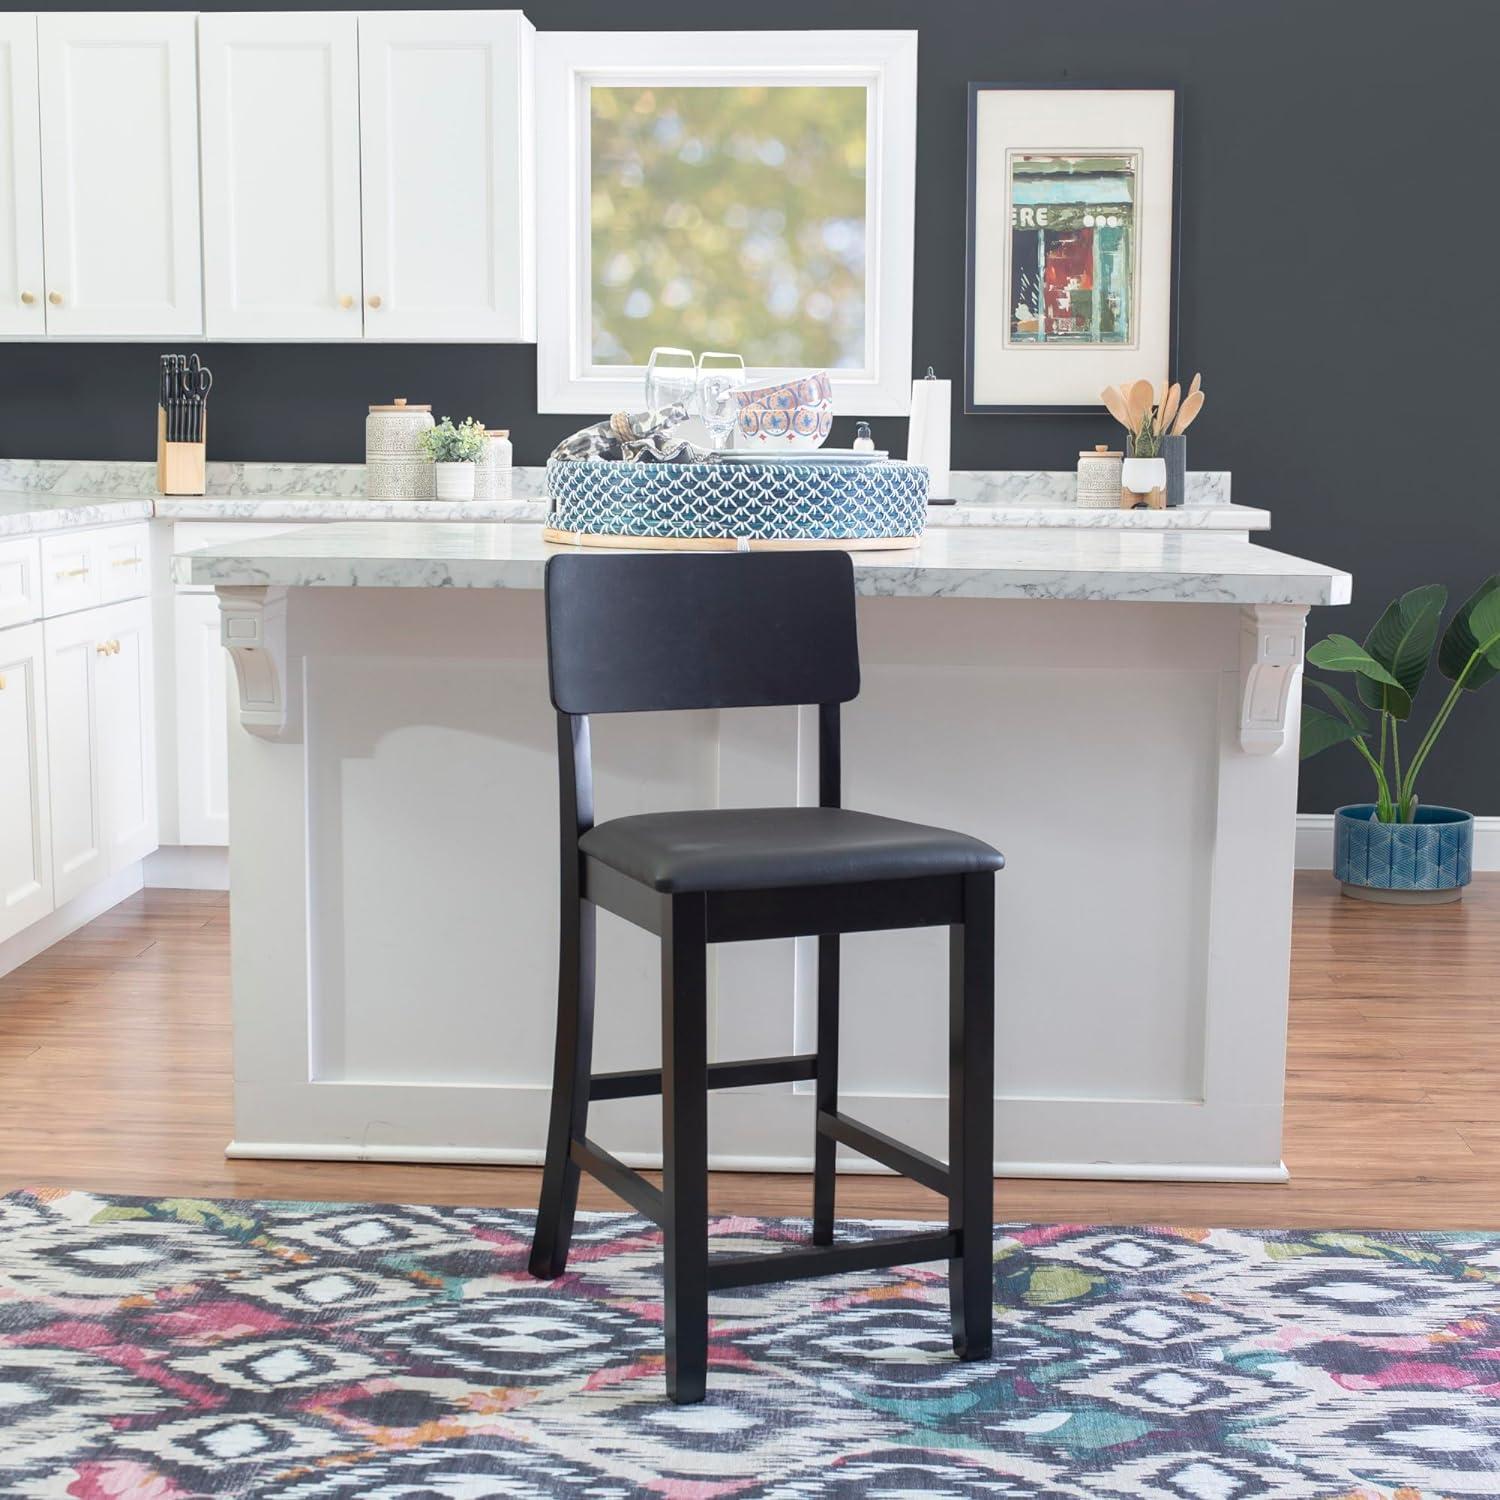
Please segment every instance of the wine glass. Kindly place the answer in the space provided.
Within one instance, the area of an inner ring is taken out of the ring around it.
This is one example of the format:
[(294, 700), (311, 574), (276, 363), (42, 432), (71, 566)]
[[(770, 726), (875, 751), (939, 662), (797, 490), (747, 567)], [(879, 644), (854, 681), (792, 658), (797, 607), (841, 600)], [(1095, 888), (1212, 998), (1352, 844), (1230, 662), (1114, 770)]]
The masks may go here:
[(746, 379), (744, 360), (739, 354), (719, 351), (705, 351), (698, 358), (696, 386), (698, 410), (708, 430), (714, 449), (728, 448), (737, 422), (737, 411), (733, 393), (744, 386)]
[(652, 411), (660, 411), (671, 405), (681, 404), (693, 413), (696, 385), (696, 367), (693, 353), (685, 349), (662, 346), (652, 349), (646, 369), (645, 388), (646, 405)]

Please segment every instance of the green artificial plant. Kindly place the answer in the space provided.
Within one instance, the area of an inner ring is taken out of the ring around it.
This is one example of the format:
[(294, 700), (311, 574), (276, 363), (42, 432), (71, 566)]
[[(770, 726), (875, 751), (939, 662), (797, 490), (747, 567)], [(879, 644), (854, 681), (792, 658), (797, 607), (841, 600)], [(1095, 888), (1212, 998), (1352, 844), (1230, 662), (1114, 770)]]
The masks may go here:
[(450, 418), (445, 417), (437, 425), (422, 432), (419, 439), (431, 459), (437, 463), (476, 462), (482, 458), (488, 443), (487, 430), (471, 416), (455, 426)]
[[(1370, 766), (1376, 782), (1376, 819), (1392, 823), (1414, 822), (1417, 808), (1416, 779), (1460, 699), (1500, 675), (1500, 573), (1490, 576), (1459, 609), (1442, 634), (1437, 654), (1438, 671), (1453, 684), (1412, 752), (1403, 760), (1401, 736), (1438, 640), (1448, 590), (1437, 584), (1415, 588), (1389, 605), (1361, 645), (1342, 633), (1331, 635), (1306, 650), (1307, 664), (1327, 671), (1353, 673), (1358, 703), (1330, 684), (1314, 678), (1307, 679), (1328, 701), (1334, 712), (1304, 702), (1302, 714), (1301, 754), (1304, 759), (1341, 742), (1350, 742)], [(1378, 727), (1372, 726), (1366, 708), (1378, 715)]]

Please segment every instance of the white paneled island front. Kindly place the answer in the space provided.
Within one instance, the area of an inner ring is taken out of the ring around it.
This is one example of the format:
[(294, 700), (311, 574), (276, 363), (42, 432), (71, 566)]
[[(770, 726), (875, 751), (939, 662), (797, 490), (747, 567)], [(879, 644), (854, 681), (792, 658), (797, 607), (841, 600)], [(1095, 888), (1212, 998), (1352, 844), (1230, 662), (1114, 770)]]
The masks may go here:
[[(962, 829), (1003, 849), (1009, 863), (998, 881), (996, 1170), (999, 1174), (1280, 1179), (1300, 669), (1307, 607), (1348, 601), (1348, 576), (1214, 531), (943, 527), (910, 551), (855, 554), (864, 688), (845, 712), (845, 800), (850, 807)], [(179, 582), (215, 586), (239, 688), (230, 730), (231, 901), (235, 1040), (235, 1155), (512, 1163), (541, 1160), (553, 1037), (558, 886), (554, 715), (547, 698), (540, 587), (547, 548), (536, 525), (336, 523), (177, 557)], [(946, 935), (933, 929), (846, 938), (841, 1086), (850, 1114), (940, 1157), (946, 1150)], [(814, 800), (813, 722), (806, 710), (600, 718), (594, 726), (599, 818), (674, 807), (784, 804)], [(811, 947), (787, 941), (716, 948), (711, 961), (711, 1057), (726, 1059), (812, 1050)], [(601, 917), (596, 1069), (643, 1067), (656, 1062), (659, 996), (654, 938)], [(810, 1083), (713, 1094), (709, 1160), (720, 1167), (809, 1169), (813, 1148)], [(632, 1164), (659, 1160), (657, 1106), (634, 1099), (597, 1105), (590, 1133)]]

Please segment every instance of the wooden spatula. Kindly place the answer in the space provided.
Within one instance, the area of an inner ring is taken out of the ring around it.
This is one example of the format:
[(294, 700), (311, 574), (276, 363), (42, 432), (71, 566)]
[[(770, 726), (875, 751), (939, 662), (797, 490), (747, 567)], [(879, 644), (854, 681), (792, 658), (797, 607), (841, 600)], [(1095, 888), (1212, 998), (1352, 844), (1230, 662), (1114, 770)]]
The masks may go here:
[(1110, 415), (1123, 426), (1131, 430), (1130, 414), (1128, 404), (1119, 390), (1112, 386), (1102, 391), (1100, 398)]
[(1165, 401), (1160, 411), (1159, 426), (1161, 432), (1170, 433), (1172, 422), (1177, 412), (1181, 399), (1181, 387), (1179, 383), (1173, 383), (1168, 390)]
[(1195, 373), (1187, 394), (1190, 396), (1198, 393), (1201, 387), (1202, 380), (1201, 373)]
[(1204, 403), (1204, 393), (1200, 389), (1192, 391), (1182, 400), (1172, 431), (1175, 436), (1185, 432), (1199, 413)]

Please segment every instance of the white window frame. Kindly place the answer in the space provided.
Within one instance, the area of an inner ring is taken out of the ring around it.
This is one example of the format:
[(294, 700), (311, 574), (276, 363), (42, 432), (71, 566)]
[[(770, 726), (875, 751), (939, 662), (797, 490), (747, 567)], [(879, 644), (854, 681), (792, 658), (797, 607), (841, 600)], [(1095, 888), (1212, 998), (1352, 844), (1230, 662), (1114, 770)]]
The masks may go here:
[[(590, 240), (589, 88), (593, 86), (863, 85), (867, 91), (866, 282), (866, 362), (864, 368), (831, 370), (836, 409), (844, 415), (906, 415), (910, 407), (915, 176), (917, 32), (913, 31), (760, 32), (538, 32), (536, 42), (538, 410), (545, 413), (605, 413), (642, 404), (644, 367), (593, 365)], [(776, 379), (792, 372), (761, 367), (750, 372), (753, 379)]]

